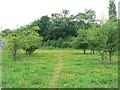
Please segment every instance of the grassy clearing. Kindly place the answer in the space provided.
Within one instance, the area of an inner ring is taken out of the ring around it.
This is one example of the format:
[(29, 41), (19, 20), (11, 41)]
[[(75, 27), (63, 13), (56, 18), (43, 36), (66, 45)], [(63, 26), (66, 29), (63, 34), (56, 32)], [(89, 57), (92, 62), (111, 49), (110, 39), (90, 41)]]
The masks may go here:
[[(56, 50), (50, 50), (42, 49), (36, 51), (33, 56), (29, 57), (24, 54), (24, 52), (21, 52), (21, 56), (17, 58), (21, 59), (15, 62), (14, 62), (12, 58), (5, 49), (3, 52), (3, 59), (2, 63), (3, 67), (3, 87), (8, 88), (29, 88), (47, 88), (51, 87), (66, 88), (91, 88), (117, 88), (118, 86), (118, 69), (117, 56), (115, 56), (114, 55), (112, 64), (108, 64), (104, 65), (100, 63), (100, 56), (97, 54), (90, 54), (88, 53), (84, 55), (80, 50), (73, 50), (69, 49), (63, 50), (60, 49)], [(52, 83), (55, 85), (51, 86), (51, 84)], [(62, 68), (61, 66), (62, 64)]]

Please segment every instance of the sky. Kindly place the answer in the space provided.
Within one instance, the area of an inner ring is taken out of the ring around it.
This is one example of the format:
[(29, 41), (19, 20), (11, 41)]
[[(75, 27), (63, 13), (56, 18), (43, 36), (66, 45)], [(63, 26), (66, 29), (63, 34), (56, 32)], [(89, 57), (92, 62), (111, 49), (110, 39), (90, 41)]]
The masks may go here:
[[(109, 4), (108, 1), (110, 0), (0, 0), (0, 31), (6, 29), (14, 29), (21, 26), (29, 24), (35, 20), (39, 18), (44, 15), (48, 15), (49, 16), (53, 13), (59, 13), (64, 9), (66, 9), (70, 11), (70, 14), (77, 14), (79, 12), (83, 12), (85, 8), (90, 9), (91, 9), (95, 10), (97, 17), (97, 19), (101, 19), (102, 16), (107, 19), (108, 17), (108, 8)], [(120, 0), (115, 0), (116, 6), (118, 10), (118, 3)]]

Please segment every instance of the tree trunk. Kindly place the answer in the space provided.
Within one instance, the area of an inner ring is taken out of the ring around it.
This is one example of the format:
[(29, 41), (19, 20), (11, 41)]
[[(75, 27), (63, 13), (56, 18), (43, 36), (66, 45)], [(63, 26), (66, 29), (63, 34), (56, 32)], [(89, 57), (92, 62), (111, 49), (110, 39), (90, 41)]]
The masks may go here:
[(93, 55), (95, 51), (93, 49)]
[(104, 52), (102, 52), (101, 57), (103, 65), (104, 63)]
[(29, 57), (32, 55), (32, 52), (29, 51), (28, 53)]
[(86, 50), (83, 50), (85, 55), (86, 51)]
[(25, 51), (26, 55), (28, 55), (28, 51), (27, 50)]
[(16, 50), (14, 50), (13, 54), (13, 58), (15, 62), (16, 60)]
[(16, 41), (14, 44), (13, 54), (13, 58), (15, 62), (16, 61), (16, 57), (17, 49)]
[(110, 50), (109, 53), (109, 59), (111, 63), (112, 60), (112, 50)]

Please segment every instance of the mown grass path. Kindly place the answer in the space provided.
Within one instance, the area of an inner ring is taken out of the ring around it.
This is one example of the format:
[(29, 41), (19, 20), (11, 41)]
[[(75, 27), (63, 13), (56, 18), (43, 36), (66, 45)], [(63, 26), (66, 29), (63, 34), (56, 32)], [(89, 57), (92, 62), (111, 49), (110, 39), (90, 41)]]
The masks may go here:
[(52, 78), (51, 79), (51, 80), (48, 86), (51, 88), (57, 88), (58, 86), (58, 78), (60, 77), (60, 73), (62, 69), (63, 65), (62, 59), (60, 54), (58, 54), (57, 58), (58, 60), (56, 61), (58, 61), (56, 65), (55, 71)]

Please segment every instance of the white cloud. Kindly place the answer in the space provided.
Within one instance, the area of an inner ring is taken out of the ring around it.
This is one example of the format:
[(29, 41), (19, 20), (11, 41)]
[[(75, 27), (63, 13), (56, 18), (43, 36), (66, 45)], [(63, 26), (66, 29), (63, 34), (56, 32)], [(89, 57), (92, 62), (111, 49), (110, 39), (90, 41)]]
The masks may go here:
[[(101, 14), (103, 13), (107, 18), (108, 12), (108, 0), (0, 0), (0, 27), (2, 26), (3, 29), (9, 28), (12, 29), (16, 28), (17, 24), (20, 26), (28, 24), (38, 18), (44, 15), (50, 15), (52, 13), (59, 12), (63, 9), (67, 9), (70, 10), (71, 14), (77, 14), (77, 13), (82, 11), (86, 8), (95, 10), (97, 15), (97, 18), (101, 18)], [(120, 0), (116, 0), (117, 3)]]

